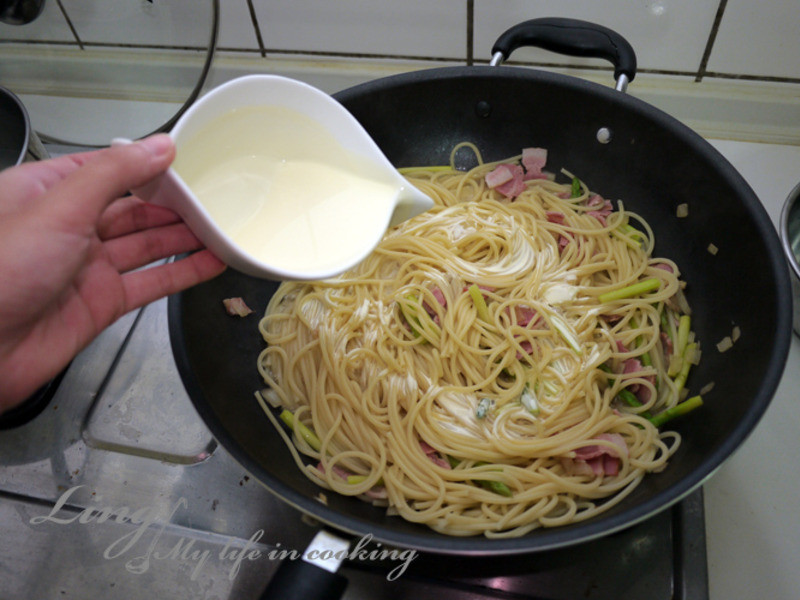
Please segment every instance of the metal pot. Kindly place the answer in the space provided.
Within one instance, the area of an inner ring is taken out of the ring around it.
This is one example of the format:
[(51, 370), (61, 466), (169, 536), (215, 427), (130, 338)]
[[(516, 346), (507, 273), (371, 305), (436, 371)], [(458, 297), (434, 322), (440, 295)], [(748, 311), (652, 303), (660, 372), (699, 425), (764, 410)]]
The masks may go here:
[(796, 334), (800, 336), (800, 183), (791, 192), (784, 203), (780, 220), (780, 234), (785, 254), (791, 270), (791, 279), (794, 316), (793, 315), (793, 328)]
[(0, 0), (0, 22), (18, 26), (27, 24), (38, 18), (44, 8), (45, 0)]
[(46, 158), (48, 154), (38, 137), (31, 127), (27, 111), (19, 99), (7, 89), (0, 87), (0, 129), (0, 170), (24, 162)]
[[(23, 105), (17, 97), (5, 88), (0, 87), (0, 170), (26, 162), (47, 158), (48, 154), (38, 137), (31, 127), (28, 115)], [(40, 413), (48, 403), (55, 388), (55, 382), (51, 380), (21, 405), (0, 415), (0, 430), (18, 426), (28, 421)]]
[[(400, 519), (357, 499), (329, 494), (327, 506), (318, 502), (319, 489), (301, 474), (285, 446), (252, 396), (262, 386), (255, 362), (263, 344), (253, 319), (231, 319), (222, 308), (221, 299), (239, 295), (261, 312), (279, 283), (253, 279), (230, 270), (216, 279), (169, 299), (170, 338), (180, 375), (198, 411), (218, 440), (254, 477), (288, 503), (339, 530), (359, 536), (370, 534), (384, 543), (434, 552), (479, 555), (538, 551), (575, 544), (628, 527), (674, 504), (699, 487), (748, 436), (766, 409), (782, 375), (791, 339), (789, 281), (778, 235), (759, 200), (738, 172), (704, 139), (665, 113), (620, 91), (571, 77), (503, 65), (431, 69), (377, 80), (341, 92), (335, 97), (358, 118), (396, 166), (448, 164), (450, 150), (461, 141), (475, 142), (488, 161), (505, 158), (532, 144), (548, 148), (551, 169), (567, 168), (605, 197), (622, 199), (654, 227), (659, 255), (671, 257), (681, 266), (704, 354), (689, 383), (697, 388), (714, 381), (701, 412), (674, 424), (684, 441), (663, 472), (646, 477), (640, 486), (619, 504), (592, 520), (552, 529), (539, 529), (514, 539), (452, 538)], [(615, 62), (618, 78), (635, 76), (635, 56), (614, 32), (581, 22), (561, 19), (527, 22), (503, 35), (495, 49), (505, 57), (520, 44), (540, 45), (572, 53), (608, 56)], [(725, 354), (717, 351), (714, 345), (728, 335), (739, 325), (742, 336)], [(676, 218), (676, 206), (689, 204), (689, 217)], [(707, 250), (711, 243), (720, 249), (715, 256)]]

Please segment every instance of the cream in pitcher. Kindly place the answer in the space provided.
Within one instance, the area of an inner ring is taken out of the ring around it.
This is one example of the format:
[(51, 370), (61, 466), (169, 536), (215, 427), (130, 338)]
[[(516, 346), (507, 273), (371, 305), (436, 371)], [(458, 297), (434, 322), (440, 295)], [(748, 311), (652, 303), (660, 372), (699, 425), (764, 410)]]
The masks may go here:
[(272, 106), (253, 106), (235, 109), (208, 124), (182, 145), (173, 166), (219, 226), (248, 253), (265, 262), (298, 271), (321, 269), (352, 262), (373, 239), (385, 230), (399, 191), (397, 181), (364, 159), (345, 150), (332, 135), (311, 119), (289, 108)]
[(178, 152), (173, 166), (161, 177), (134, 192), (144, 199), (176, 210), (199, 239), (222, 260), (245, 274), (266, 278), (308, 280), (332, 277), (359, 263), (372, 251), (389, 227), (431, 208), (434, 202), (402, 177), (356, 119), (332, 97), (304, 83), (278, 76), (253, 75), (231, 80), (203, 96), (181, 117), (171, 132)]

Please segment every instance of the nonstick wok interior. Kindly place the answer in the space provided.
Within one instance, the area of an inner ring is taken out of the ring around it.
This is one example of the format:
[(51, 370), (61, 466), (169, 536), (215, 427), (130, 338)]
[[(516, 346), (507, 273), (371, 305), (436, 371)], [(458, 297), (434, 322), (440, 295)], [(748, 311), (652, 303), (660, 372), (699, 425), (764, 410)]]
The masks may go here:
[[(249, 278), (230, 269), (220, 277), (169, 299), (170, 332), (178, 369), (196, 408), (220, 443), (255, 477), (284, 500), (343, 531), (361, 536), (368, 533), (385, 543), (437, 552), (475, 554), (528, 552), (574, 544), (627, 527), (676, 502), (702, 484), (752, 431), (769, 404), (785, 365), (791, 333), (791, 300), (788, 275), (775, 229), (754, 193), (728, 162), (696, 134), (662, 112), (630, 96), (596, 84), (559, 75), (509, 67), (466, 67), (428, 70), (374, 81), (339, 93), (336, 97), (359, 119), (396, 167), (447, 164), (453, 147), (464, 140), (476, 144), (487, 161), (515, 155), (526, 145), (548, 148), (548, 170), (568, 169), (596, 192), (642, 215), (655, 230), (657, 255), (673, 258), (681, 269), (703, 354), (687, 385), (694, 393), (709, 382), (715, 384), (701, 409), (673, 424), (684, 440), (664, 472), (649, 475), (631, 495), (604, 514), (586, 522), (553, 529), (542, 529), (512, 539), (453, 538), (403, 520), (356, 499), (327, 492), (327, 506), (317, 500), (321, 490), (303, 476), (252, 394), (263, 387), (255, 363), (263, 344), (256, 323), (278, 283)], [(241, 295), (257, 313), (242, 319), (226, 315), (221, 299)], [(737, 325), (742, 337), (725, 353), (718, 352), (715, 344), (730, 334)], [(602, 144), (596, 137), (600, 127), (610, 130), (611, 141)], [(678, 219), (675, 207), (687, 202), (690, 215)], [(720, 249), (715, 256), (708, 251), (710, 243)]]

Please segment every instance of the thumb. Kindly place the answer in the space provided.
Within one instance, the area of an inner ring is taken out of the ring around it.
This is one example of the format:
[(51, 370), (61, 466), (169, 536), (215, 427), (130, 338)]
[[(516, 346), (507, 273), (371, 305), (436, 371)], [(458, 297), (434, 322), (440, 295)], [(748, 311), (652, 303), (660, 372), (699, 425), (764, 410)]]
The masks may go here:
[(53, 203), (52, 208), (63, 213), (71, 214), (83, 221), (90, 220), (93, 224), (109, 204), (132, 189), (143, 185), (165, 171), (169, 167), (175, 156), (174, 143), (167, 134), (157, 134), (133, 143), (108, 148), (88, 154), (84, 163), (50, 189), (50, 195)]

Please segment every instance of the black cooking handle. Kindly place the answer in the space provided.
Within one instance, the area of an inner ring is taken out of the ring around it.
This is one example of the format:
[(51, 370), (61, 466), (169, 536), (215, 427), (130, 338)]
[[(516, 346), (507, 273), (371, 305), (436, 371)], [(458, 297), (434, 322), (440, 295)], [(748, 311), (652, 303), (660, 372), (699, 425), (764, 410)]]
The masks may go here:
[(308, 563), (302, 560), (284, 560), (260, 597), (260, 600), (280, 600), (296, 598), (301, 598), (305, 600), (340, 600), (347, 586), (348, 580), (339, 573), (333, 573)]
[(566, 55), (602, 58), (611, 62), (615, 68), (614, 76), (618, 81), (621, 75), (625, 75), (630, 82), (636, 75), (637, 64), (635, 52), (626, 39), (616, 32), (603, 26), (582, 20), (563, 18), (540, 18), (526, 21), (516, 25), (505, 31), (497, 40), (492, 49), (492, 57), (500, 53), (505, 61), (517, 48), (528, 46), (537, 47)]
[(279, 600), (299, 598), (306, 600), (340, 600), (347, 586), (348, 580), (337, 572), (342, 563), (348, 558), (350, 540), (333, 531), (320, 528), (299, 560), (284, 559), (262, 594), (258, 600)]

